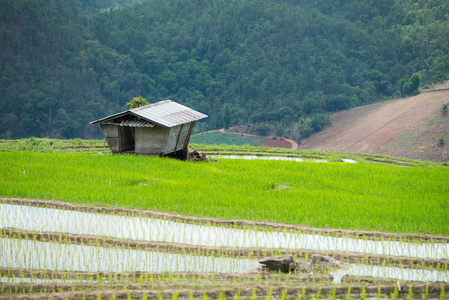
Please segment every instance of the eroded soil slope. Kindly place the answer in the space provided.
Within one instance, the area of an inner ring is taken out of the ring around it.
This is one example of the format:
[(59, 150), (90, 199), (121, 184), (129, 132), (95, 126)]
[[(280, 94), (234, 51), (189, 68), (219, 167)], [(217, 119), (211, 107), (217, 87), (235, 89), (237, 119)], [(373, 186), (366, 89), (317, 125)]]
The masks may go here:
[[(391, 100), (351, 109), (333, 114), (330, 118), (332, 126), (303, 140), (300, 147), (306, 150), (319, 150), (360, 153), (376, 153), (399, 157), (404, 157), (441, 162), (449, 161), (449, 114), (444, 115), (439, 111), (444, 103), (449, 103), (449, 90), (437, 90), (425, 92), (410, 98)], [(443, 135), (445, 143), (439, 143), (438, 138)]]

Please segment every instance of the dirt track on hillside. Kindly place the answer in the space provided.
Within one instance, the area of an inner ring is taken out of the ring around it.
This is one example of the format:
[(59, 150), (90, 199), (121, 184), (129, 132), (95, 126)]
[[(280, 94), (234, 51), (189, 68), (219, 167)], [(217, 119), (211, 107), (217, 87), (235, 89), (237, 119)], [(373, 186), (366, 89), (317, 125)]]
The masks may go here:
[[(301, 149), (362, 153), (376, 153), (399, 157), (405, 157), (437, 161), (449, 161), (449, 116), (442, 116), (440, 112), (443, 103), (449, 103), (449, 90), (438, 90), (422, 93), (414, 97), (391, 100), (351, 109), (333, 114), (330, 118), (332, 126), (303, 140), (300, 145)], [(447, 142), (443, 145), (439, 145), (436, 139), (442, 135)]]

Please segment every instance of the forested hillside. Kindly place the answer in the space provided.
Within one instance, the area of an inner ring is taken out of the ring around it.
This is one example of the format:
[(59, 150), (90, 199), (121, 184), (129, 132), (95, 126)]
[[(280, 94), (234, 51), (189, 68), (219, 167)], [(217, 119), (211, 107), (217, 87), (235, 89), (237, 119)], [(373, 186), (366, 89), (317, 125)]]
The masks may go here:
[(244, 124), (262, 122), (292, 123), (306, 117), (340, 110), (414, 92), (407, 83), (414, 73), (419, 73), (421, 85), (449, 79), (449, 3), (444, 0), (374, 0), (368, 1), (346, 0), (295, 1), (291, 0), (215, 0), (144, 0), (128, 1), (98, 0), (94, 1), (28, 0), (0, 0), (0, 138), (17, 138), (31, 136), (99, 138), (99, 129), (87, 123), (96, 118), (121, 111), (132, 98), (141, 95), (151, 102), (172, 99), (209, 115), (207, 120), (197, 125), (201, 131), (223, 127), (223, 108), (228, 105), (231, 115), (231, 124)]

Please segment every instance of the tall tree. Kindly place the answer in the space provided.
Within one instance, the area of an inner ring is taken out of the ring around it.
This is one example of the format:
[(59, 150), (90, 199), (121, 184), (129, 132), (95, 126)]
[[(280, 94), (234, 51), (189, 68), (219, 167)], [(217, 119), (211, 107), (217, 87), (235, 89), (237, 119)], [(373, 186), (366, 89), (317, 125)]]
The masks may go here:
[(223, 117), (222, 115), (224, 129), (226, 130), (229, 129), (231, 122), (231, 113), (229, 107), (229, 105), (225, 104), (223, 112)]

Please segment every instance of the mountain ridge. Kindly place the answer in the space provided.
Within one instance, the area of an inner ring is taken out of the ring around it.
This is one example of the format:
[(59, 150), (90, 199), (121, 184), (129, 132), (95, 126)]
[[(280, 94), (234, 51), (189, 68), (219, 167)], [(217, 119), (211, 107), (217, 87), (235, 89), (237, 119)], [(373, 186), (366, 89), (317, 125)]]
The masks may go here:
[(270, 0), (210, 1), (169, 0), (165, 1), (135, 1), (129, 6), (122, 0), (69, 1), (1, 0), (0, 17), (0, 138), (42, 137), (83, 138), (100, 138), (100, 130), (89, 125), (89, 121), (121, 111), (133, 97), (142, 96), (151, 102), (172, 99), (210, 116), (207, 121), (197, 123), (196, 132), (222, 128), (224, 107), (230, 107), (231, 126), (261, 122), (273, 123), (280, 127), (321, 114), (326, 114), (399, 96), (398, 81), (406, 82), (414, 73), (420, 73), (421, 85), (447, 80), (449, 71), (449, 4), (440, 0), (329, 1), (274, 1)]

